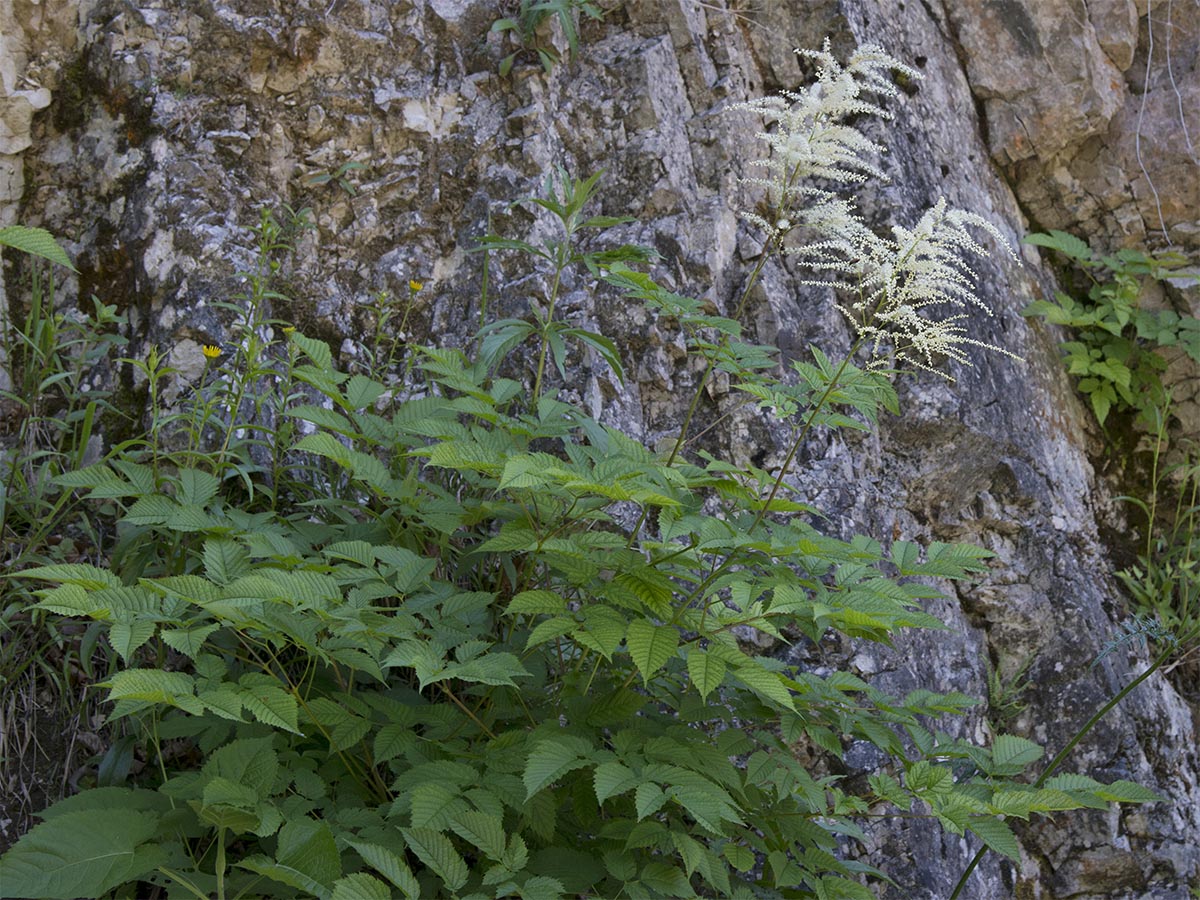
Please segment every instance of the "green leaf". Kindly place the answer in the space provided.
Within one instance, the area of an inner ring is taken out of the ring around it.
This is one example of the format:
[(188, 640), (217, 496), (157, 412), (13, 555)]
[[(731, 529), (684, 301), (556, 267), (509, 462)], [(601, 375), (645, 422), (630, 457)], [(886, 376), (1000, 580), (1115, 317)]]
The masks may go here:
[(1124, 780), (1119, 780), (1109, 784), (1094, 789), (1094, 795), (1109, 802), (1128, 803), (1164, 802), (1167, 798), (1138, 784)]
[(735, 668), (733, 674), (754, 692), (764, 699), (771, 701), (789, 710), (794, 710), (794, 699), (789, 689), (783, 682), (783, 677), (780, 673), (769, 671), (758, 664), (753, 663)]
[(218, 585), (226, 585), (245, 575), (250, 571), (249, 554), (244, 546), (231, 540), (222, 538), (213, 538), (205, 541), (203, 558), (206, 576)]
[(379, 764), (397, 757), (409, 751), (418, 741), (411, 725), (398, 723), (390, 723), (381, 727), (374, 740), (373, 755), (375, 762)]
[(204, 471), (188, 468), (180, 470), (178, 477), (178, 489), (176, 498), (181, 505), (188, 506), (203, 507), (216, 495), (220, 487), (220, 483), (216, 476)]
[(327, 889), (342, 875), (342, 869), (340, 853), (331, 828), (326, 822), (303, 817), (284, 823), (278, 835), (277, 859), (280, 865), (300, 871)]
[(557, 739), (542, 740), (534, 746), (528, 757), (523, 775), (527, 801), (540, 791), (569, 772), (589, 764), (590, 760), (586, 759), (587, 743), (579, 739), (565, 737)]
[(696, 896), (684, 872), (677, 867), (661, 861), (653, 861), (646, 864), (639, 874), (639, 882), (651, 888), (664, 896), (674, 898), (688, 898)]
[(409, 900), (420, 900), (420, 886), (406, 862), (391, 850), (377, 844), (347, 839), (346, 843), (357, 852), (365, 862), (381, 874)]
[(312, 361), (320, 370), (332, 370), (332, 352), (326, 342), (306, 337), (298, 331), (289, 334), (289, 341), (299, 347)]
[(675, 628), (667, 626), (657, 626), (647, 619), (641, 618), (630, 622), (626, 637), (626, 643), (633, 661), (647, 684), (674, 654), (679, 644), (679, 633)]
[(392, 894), (388, 887), (382, 882), (368, 874), (360, 872), (343, 877), (334, 883), (330, 900), (392, 900)]
[(258, 854), (234, 862), (231, 864), (296, 889), (304, 895), (324, 900), (329, 897), (329, 890), (319, 882), (294, 867), (283, 865), (263, 855)]
[(190, 706), (202, 709), (194, 699), (194, 679), (186, 673), (147, 669), (133, 669), (113, 674), (108, 683), (110, 700), (126, 699), (182, 706), (186, 709)]
[(346, 402), (349, 409), (357, 411), (373, 405), (384, 393), (387, 389), (381, 384), (360, 374), (355, 374), (347, 381), (344, 391)]
[(599, 764), (593, 773), (594, 788), (599, 804), (603, 804), (608, 798), (622, 794), (637, 787), (640, 779), (632, 770), (622, 764), (612, 761)]
[(220, 628), (216, 623), (192, 629), (168, 629), (160, 632), (160, 637), (165, 644), (180, 653), (194, 660), (206, 639)]
[(1044, 750), (1041, 746), (1029, 740), (1012, 735), (997, 736), (992, 747), (993, 766), (989, 774), (1007, 776), (1019, 774), (1030, 764), (1042, 758)]
[(0, 860), (0, 889), (5, 897), (58, 898), (97, 897), (149, 873), (167, 861), (167, 852), (157, 844), (147, 843), (159, 833), (159, 815), (146, 811), (123, 808), (117, 816), (109, 809), (86, 809), (55, 816), (29, 830)]
[(502, 652), (490, 652), (485, 655), (460, 664), (449, 665), (435, 681), (454, 678), (470, 683), (480, 683), (496, 685), (518, 686), (512, 679), (519, 677), (530, 677), (530, 673), (525, 669), (514, 655)]
[(243, 688), (238, 694), (245, 708), (261, 722), (297, 734), (302, 734), (298, 724), (298, 709), (295, 696), (279, 687), (268, 685), (256, 685), (250, 688)]
[(441, 831), (446, 829), (455, 818), (468, 811), (468, 805), (460, 796), (458, 791), (438, 782), (426, 782), (413, 788), (410, 801), (412, 826), (419, 828), (427, 828)]
[(448, 838), (439, 832), (431, 829), (414, 828), (401, 830), (404, 838), (412, 852), (439, 877), (451, 891), (456, 891), (466, 883), (469, 873), (467, 866)]
[(131, 623), (119, 622), (112, 624), (109, 633), (109, 639), (110, 643), (120, 656), (123, 662), (128, 664), (134, 652), (148, 641), (154, 634), (157, 627), (155, 622), (144, 619), (139, 619)]
[(463, 812), (456, 815), (450, 823), (450, 828), (462, 838), (488, 856), (492, 860), (501, 861), (506, 850), (506, 836), (502, 821), (499, 817), (480, 812)]
[(748, 872), (754, 867), (755, 857), (752, 851), (745, 847), (728, 842), (722, 849), (722, 854), (738, 872)]
[(668, 797), (659, 786), (650, 782), (644, 782), (638, 786), (635, 792), (635, 804), (637, 816), (639, 821), (659, 810), (666, 802)]
[(43, 595), (35, 608), (48, 610), (60, 615), (82, 617), (89, 616), (99, 619), (109, 619), (112, 611), (95, 597), (95, 592), (90, 593), (78, 584), (62, 584)]
[(689, 675), (694, 685), (703, 699), (707, 700), (708, 695), (720, 685), (724, 678), (726, 671), (726, 663), (716, 655), (707, 653), (693, 647), (688, 653), (687, 662)]
[(1019, 863), (1020, 859), (1020, 849), (1016, 837), (1006, 823), (998, 818), (988, 817), (973, 817), (967, 820), (967, 827), (981, 838), (988, 848)]
[(513, 597), (505, 611), (507, 615), (531, 615), (565, 613), (567, 609), (566, 601), (559, 595), (551, 591), (539, 589), (520, 592)]
[(43, 258), (63, 266), (73, 271), (77, 271), (65, 252), (50, 233), (44, 229), (19, 225), (0, 228), (0, 246), (8, 246), (26, 253)]
[(1044, 233), (1034, 233), (1026, 235), (1023, 239), (1023, 243), (1040, 246), (1059, 251), (1073, 259), (1083, 262), (1090, 262), (1092, 258), (1092, 251), (1086, 242), (1068, 233), (1052, 229), (1048, 234)]
[(98, 590), (109, 587), (121, 587), (123, 583), (115, 574), (108, 570), (84, 563), (66, 563), (54, 565), (37, 567), (9, 573), (9, 577), (34, 578), (68, 584), (74, 584), (89, 590)]
[(561, 900), (567, 894), (564, 885), (556, 879), (545, 876), (537, 875), (529, 878), (517, 889), (522, 900)]

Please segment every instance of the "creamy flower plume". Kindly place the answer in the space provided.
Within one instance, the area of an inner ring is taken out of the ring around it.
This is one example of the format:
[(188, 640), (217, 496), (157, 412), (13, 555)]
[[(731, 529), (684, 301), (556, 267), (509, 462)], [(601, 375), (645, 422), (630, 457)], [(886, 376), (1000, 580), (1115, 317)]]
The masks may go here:
[[(887, 180), (872, 158), (884, 149), (845, 121), (852, 116), (868, 115), (890, 120), (891, 114), (879, 106), (861, 98), (864, 91), (887, 97), (899, 92), (886, 75), (892, 69), (918, 80), (921, 74), (870, 44), (858, 49), (844, 67), (832, 56), (828, 39), (821, 51), (797, 50), (797, 54), (818, 60), (817, 81), (806, 89), (753, 100), (731, 108), (749, 110), (763, 117), (770, 127), (758, 134), (772, 148), (769, 157), (751, 164), (766, 169), (765, 175), (742, 180), (767, 189), (769, 205), (776, 214), (773, 221), (751, 212), (746, 216), (773, 236), (786, 233), (789, 228), (809, 224), (805, 200), (817, 199), (817, 207), (825, 203), (846, 203), (801, 181), (814, 177), (842, 183), (863, 182), (870, 176)], [(781, 220), (787, 221), (788, 228), (778, 227)]]
[[(743, 180), (766, 189), (768, 213), (744, 212), (742, 217), (766, 232), (777, 248), (825, 276), (803, 282), (853, 290), (856, 299), (839, 307), (855, 328), (860, 345), (869, 349), (872, 367), (885, 368), (898, 359), (931, 371), (942, 356), (970, 364), (963, 347), (974, 346), (1012, 355), (1000, 348), (966, 337), (967, 307), (991, 314), (976, 292), (974, 272), (963, 259), (968, 253), (987, 257), (987, 250), (972, 237), (968, 225), (986, 231), (1016, 260), (1013, 249), (995, 226), (975, 214), (948, 208), (943, 198), (910, 229), (894, 225), (891, 238), (879, 237), (866, 226), (850, 201), (806, 182), (810, 177), (849, 184), (884, 175), (870, 158), (884, 150), (844, 121), (854, 114), (890, 119), (890, 113), (860, 98), (864, 90), (886, 97), (899, 93), (887, 76), (892, 69), (916, 80), (921, 75), (873, 45), (860, 48), (843, 67), (831, 56), (827, 40), (822, 51), (796, 51), (820, 61), (816, 83), (806, 89), (738, 105), (764, 116), (770, 126), (759, 135), (770, 145), (770, 157), (754, 164), (766, 168), (766, 175)], [(792, 231), (804, 242), (783, 242)], [(950, 316), (936, 317), (944, 307), (951, 307)]]

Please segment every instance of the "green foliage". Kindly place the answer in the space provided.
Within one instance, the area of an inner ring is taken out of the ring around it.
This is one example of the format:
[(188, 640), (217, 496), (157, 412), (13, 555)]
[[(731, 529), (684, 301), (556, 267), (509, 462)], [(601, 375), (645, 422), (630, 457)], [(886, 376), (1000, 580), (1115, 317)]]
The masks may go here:
[[(361, 897), (760, 896), (871, 897), (867, 881), (887, 875), (841, 854), (863, 814), (922, 814), (1015, 860), (1020, 850), (1006, 819), (1157, 798), (1127, 783), (1028, 784), (1043, 749), (1018, 735), (1000, 734), (988, 749), (951, 737), (939, 724), (972, 708), (971, 697), (920, 690), (895, 698), (842, 669), (809, 671), (764, 655), (740, 634), (819, 643), (829, 635), (889, 645), (904, 629), (945, 627), (922, 608), (947, 582), (986, 572), (989, 552), (973, 546), (843, 539), (822, 532), (784, 479), (811, 428), (863, 427), (898, 404), (886, 374), (813, 350), (813, 361), (778, 368), (774, 348), (743, 343), (738, 318), (716, 316), (631, 268), (651, 255), (636, 247), (583, 252), (576, 239), (625, 220), (583, 213), (598, 182), (555, 172), (544, 196), (524, 201), (556, 218), (562, 236), (540, 245), (488, 235), (488, 252), (519, 252), (545, 268), (550, 287), (539, 310), (482, 328), (475, 353), (430, 347), (374, 354), (366, 371), (344, 372), (326, 344), (268, 317), (286, 237), (268, 213), (258, 223), (259, 260), (233, 313), (235, 342), (178, 411), (160, 409), (161, 359), (138, 360), (155, 401), (148, 436), (54, 477), (56, 487), (105, 519), (114, 540), (95, 549), (105, 565), (55, 560), (16, 573), (17, 584), (36, 584), (37, 614), (76, 621), (112, 648), (112, 669), (98, 678), (115, 722), (127, 722), (146, 767), (135, 787), (126, 777), (53, 806), (0, 862), (6, 894), (64, 896), (165, 887), (172, 895)], [(797, 434), (783, 465), (774, 473), (685, 450), (690, 413), (672, 453), (660, 454), (566, 401), (548, 383), (547, 356), (565, 381), (571, 349), (595, 352), (621, 373), (614, 343), (554, 316), (561, 275), (570, 268), (658, 312), (660, 328), (681, 328), (692, 348)], [(864, 787), (801, 762), (805, 755), (839, 760), (850, 741), (869, 741), (889, 758)], [(528, 339), (538, 346), (531, 392), (510, 376)], [(401, 364), (416, 388), (397, 397)]]
[(364, 163), (356, 161), (348, 161), (334, 169), (322, 171), (305, 176), (303, 180), (306, 186), (314, 187), (330, 184), (335, 184), (350, 197), (354, 197), (357, 193), (356, 187), (349, 179), (350, 172), (367, 169)]
[(568, 44), (570, 56), (573, 60), (579, 49), (578, 17), (582, 14), (599, 21), (604, 15), (598, 4), (589, 0), (520, 0), (519, 10), (515, 16), (501, 18), (494, 22), (491, 29), (495, 33), (509, 33), (518, 48), (501, 61), (500, 72), (502, 76), (508, 75), (516, 59), (523, 54), (534, 54), (548, 75), (560, 60), (558, 52), (540, 40), (537, 32), (547, 22), (553, 19), (557, 22)]
[[(1116, 573), (1133, 599), (1138, 617), (1151, 619), (1158, 624), (1152, 635), (1157, 643), (1172, 642), (1185, 645), (1200, 635), (1200, 457), (1189, 455), (1179, 462), (1167, 465), (1163, 459), (1167, 444), (1167, 410), (1161, 410), (1157, 415), (1148, 500), (1131, 496), (1118, 498), (1134, 505), (1144, 517), (1144, 538), (1137, 564)], [(1191, 648), (1180, 646), (1184, 653)]]
[(1178, 346), (1194, 361), (1200, 364), (1200, 320), (1169, 310), (1145, 310), (1139, 303), (1146, 280), (1165, 281), (1185, 260), (1176, 254), (1147, 255), (1133, 250), (1122, 250), (1111, 256), (1097, 256), (1085, 242), (1064, 232), (1052, 231), (1047, 234), (1029, 234), (1024, 242), (1059, 251), (1092, 281), (1085, 300), (1057, 291), (1054, 302), (1039, 300), (1028, 305), (1022, 313), (1075, 329), (1078, 339), (1061, 344), (1069, 373), (1079, 377), (1078, 389), (1087, 396), (1101, 426), (1113, 410), (1134, 412), (1144, 424), (1153, 426), (1155, 411), (1163, 409), (1168, 400), (1160, 377), (1167, 364), (1156, 348)]

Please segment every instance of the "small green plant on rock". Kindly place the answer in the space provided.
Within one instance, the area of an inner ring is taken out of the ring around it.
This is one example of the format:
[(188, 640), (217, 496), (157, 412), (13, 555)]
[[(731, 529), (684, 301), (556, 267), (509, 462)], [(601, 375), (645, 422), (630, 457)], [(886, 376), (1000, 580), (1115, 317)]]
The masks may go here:
[(513, 16), (501, 18), (493, 23), (491, 30), (496, 33), (509, 33), (518, 49), (506, 56), (501, 62), (499, 71), (502, 76), (508, 75), (518, 57), (524, 53), (534, 53), (548, 75), (560, 60), (559, 54), (554, 48), (539, 41), (537, 31), (547, 22), (553, 19), (557, 21), (568, 44), (570, 57), (574, 59), (579, 47), (579, 15), (585, 15), (594, 20), (600, 20), (604, 14), (599, 5), (591, 0), (519, 0), (519, 8)]
[(1084, 241), (1062, 231), (1028, 235), (1024, 242), (1058, 251), (1085, 273), (1092, 284), (1084, 300), (1056, 291), (1055, 301), (1036, 300), (1023, 310), (1023, 315), (1044, 317), (1047, 321), (1074, 329), (1078, 339), (1061, 344), (1069, 373), (1079, 377), (1078, 388), (1088, 399), (1102, 427), (1112, 410), (1133, 412), (1144, 426), (1154, 427), (1155, 411), (1165, 408), (1167, 399), (1161, 377), (1168, 364), (1156, 349), (1177, 346), (1194, 361), (1200, 364), (1200, 320), (1168, 309), (1154, 310), (1143, 308), (1140, 301), (1146, 279), (1163, 281), (1187, 261), (1182, 256), (1165, 253), (1150, 255), (1126, 249), (1109, 256), (1098, 256)]

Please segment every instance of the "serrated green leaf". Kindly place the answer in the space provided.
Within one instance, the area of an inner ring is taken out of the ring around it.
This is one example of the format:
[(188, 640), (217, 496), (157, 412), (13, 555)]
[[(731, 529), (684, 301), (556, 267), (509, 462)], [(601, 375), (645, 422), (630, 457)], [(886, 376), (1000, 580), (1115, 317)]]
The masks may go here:
[(416, 743), (416, 736), (410, 724), (390, 723), (381, 727), (377, 733), (374, 741), (373, 754), (376, 763), (382, 763), (402, 755), (410, 750)]
[(731, 865), (740, 872), (747, 872), (754, 868), (755, 859), (753, 853), (745, 847), (735, 844), (726, 844), (721, 850), (721, 855), (730, 861)]
[(679, 633), (675, 628), (668, 626), (657, 626), (647, 619), (634, 619), (627, 628), (626, 643), (633, 661), (646, 685), (654, 677), (674, 654), (679, 644)]
[(564, 613), (567, 609), (566, 601), (558, 594), (548, 590), (526, 590), (515, 595), (509, 603), (505, 611), (507, 615), (531, 615)]
[(194, 660), (205, 640), (220, 628), (216, 623), (191, 629), (165, 629), (160, 632), (160, 637), (165, 644), (180, 653)]
[(992, 774), (1001, 775), (1015, 775), (1023, 771), (1030, 764), (1042, 758), (1044, 750), (1040, 745), (1020, 737), (1008, 734), (997, 736), (991, 749), (993, 762)]
[(333, 884), (330, 900), (392, 900), (392, 894), (387, 885), (370, 875), (360, 872), (343, 877)]
[(463, 839), (483, 852), (486, 856), (495, 861), (502, 861), (506, 848), (506, 836), (502, 821), (499, 817), (480, 812), (467, 811), (456, 814), (450, 824), (450, 828)]
[(149, 873), (167, 861), (167, 851), (151, 841), (159, 832), (159, 815), (145, 810), (125, 809), (116, 817), (111, 809), (85, 809), (57, 815), (31, 829), (0, 859), (0, 891), (7, 897), (61, 898), (67, 900), (85, 896), (98, 896)]
[(650, 782), (645, 782), (637, 786), (635, 793), (635, 805), (637, 816), (639, 821), (659, 810), (667, 801), (667, 796), (659, 786)]
[(1020, 848), (1016, 838), (1009, 826), (999, 819), (991, 817), (970, 817), (967, 822), (967, 827), (981, 838), (988, 848), (1018, 863), (1020, 862)]
[(62, 584), (45, 594), (35, 606), (60, 615), (84, 617), (88, 616), (99, 619), (107, 619), (111, 617), (111, 611), (107, 606), (97, 599), (95, 591), (91, 592), (77, 584)]
[(608, 798), (622, 794), (637, 787), (640, 779), (632, 770), (622, 764), (610, 761), (598, 765), (593, 774), (593, 783), (598, 802), (602, 805)]
[(1159, 794), (1138, 784), (1125, 780), (1119, 780), (1095, 789), (1094, 795), (1105, 801), (1123, 803), (1163, 802), (1168, 799)]
[(432, 829), (442, 831), (450, 826), (451, 821), (470, 810), (467, 804), (461, 797), (459, 791), (439, 782), (427, 782), (413, 787), (410, 799), (411, 820), (413, 827)]
[(420, 886), (406, 862), (392, 851), (378, 844), (347, 839), (347, 844), (357, 852), (365, 862), (381, 874), (409, 900), (420, 900)]
[(789, 710), (794, 709), (794, 699), (788, 687), (784, 684), (780, 673), (769, 671), (754, 662), (734, 669), (732, 674), (740, 680), (754, 692), (764, 699), (771, 701)]
[(526, 801), (553, 782), (569, 772), (589, 764), (586, 754), (586, 743), (579, 739), (564, 738), (560, 739), (542, 740), (534, 746), (528, 757), (522, 778), (526, 788)]
[(63, 266), (73, 271), (77, 271), (64, 250), (57, 242), (51, 233), (42, 228), (19, 225), (12, 225), (0, 228), (0, 246), (8, 246), (31, 255), (37, 256)]
[(226, 585), (245, 575), (250, 571), (249, 554), (244, 546), (231, 540), (223, 538), (212, 538), (205, 541), (203, 558), (206, 576), (218, 585)]
[(233, 862), (233, 865), (296, 889), (304, 895), (324, 900), (329, 897), (329, 890), (323, 885), (304, 873), (290, 866), (285, 866), (263, 855), (258, 854)]
[(717, 656), (705, 652), (696, 648), (690, 648), (687, 657), (688, 672), (693, 684), (703, 699), (707, 700), (708, 695), (720, 685), (724, 678), (726, 671), (726, 663)]
[(257, 685), (250, 688), (243, 688), (238, 694), (246, 710), (262, 723), (297, 734), (301, 734), (298, 723), (298, 707), (295, 697), (281, 688), (268, 685)]
[(112, 572), (89, 564), (79, 563), (65, 563), (55, 565), (36, 567), (15, 572), (8, 573), (8, 577), (27, 578), (34, 578), (68, 584), (74, 584), (89, 590), (97, 590), (110, 587), (121, 587), (124, 583)]
[(181, 505), (185, 506), (204, 507), (217, 493), (220, 486), (219, 480), (211, 473), (196, 469), (186, 468), (179, 471), (178, 476), (178, 489), (176, 498)]
[(448, 838), (439, 832), (429, 829), (414, 828), (400, 830), (408, 846), (418, 858), (434, 872), (446, 885), (452, 891), (456, 891), (466, 883), (469, 873), (467, 866)]
[(157, 627), (156, 622), (140, 619), (130, 623), (122, 622), (113, 623), (109, 631), (109, 639), (110, 643), (120, 656), (123, 662), (129, 663), (134, 652), (148, 641), (154, 634)]

